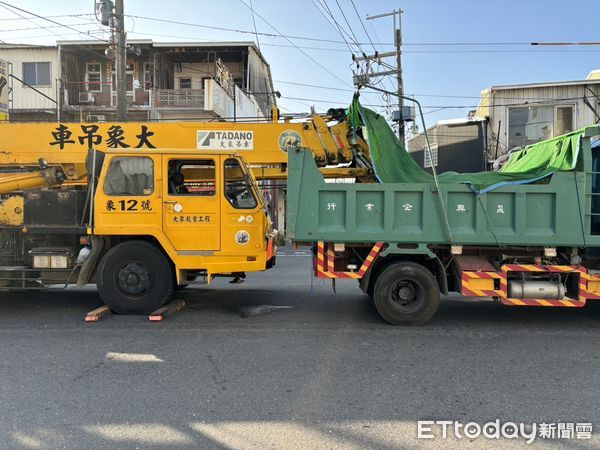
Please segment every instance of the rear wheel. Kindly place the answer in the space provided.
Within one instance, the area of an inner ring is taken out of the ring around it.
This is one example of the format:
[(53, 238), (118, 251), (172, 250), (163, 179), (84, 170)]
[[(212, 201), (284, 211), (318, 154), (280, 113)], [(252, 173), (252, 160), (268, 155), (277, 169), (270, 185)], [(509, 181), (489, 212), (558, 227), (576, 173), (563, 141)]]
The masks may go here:
[(172, 269), (166, 257), (153, 245), (144, 241), (129, 241), (118, 245), (109, 250), (103, 258), (98, 269), (97, 287), (100, 295), (104, 302), (114, 311), (121, 314), (149, 314), (164, 304), (171, 297), (174, 287)]
[(421, 265), (410, 262), (401, 262), (388, 266), (378, 277), (375, 283), (373, 294), (374, 304), (379, 314), (388, 322), (394, 325), (418, 325), (423, 324), (432, 318), (439, 306), (439, 290), (437, 282), (429, 270)]

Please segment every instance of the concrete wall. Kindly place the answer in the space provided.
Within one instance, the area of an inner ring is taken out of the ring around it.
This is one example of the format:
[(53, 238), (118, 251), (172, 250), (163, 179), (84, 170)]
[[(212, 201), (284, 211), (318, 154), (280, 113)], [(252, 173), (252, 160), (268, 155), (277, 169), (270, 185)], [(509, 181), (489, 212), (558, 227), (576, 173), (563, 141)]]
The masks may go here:
[[(186, 62), (181, 64), (181, 70), (179, 70), (179, 64), (177, 63), (173, 64), (174, 80), (174, 89), (179, 89), (179, 79), (183, 79), (187, 78), (191, 79), (192, 84), (191, 89), (203, 89), (202, 78), (213, 78), (215, 75), (215, 64), (212, 62)], [(243, 62), (229, 62), (225, 63), (234, 79), (239, 78), (245, 79), (245, 75), (243, 69)]]

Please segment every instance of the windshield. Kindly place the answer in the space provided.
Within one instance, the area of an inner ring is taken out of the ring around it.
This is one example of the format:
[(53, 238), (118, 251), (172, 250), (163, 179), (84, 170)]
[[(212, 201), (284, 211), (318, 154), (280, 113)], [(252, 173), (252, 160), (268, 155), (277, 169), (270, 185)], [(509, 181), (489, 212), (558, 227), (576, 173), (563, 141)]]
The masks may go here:
[(249, 184), (253, 190), (261, 205), (266, 212), (268, 209), (265, 199), (259, 187), (256, 183), (256, 181), (252, 173), (250, 168), (244, 160), (240, 160), (242, 168), (246, 180)]
[(252, 184), (252, 178), (248, 171), (248, 169), (241, 160), (230, 158), (225, 161), (225, 196), (230, 204), (237, 209), (254, 209), (258, 204), (257, 199), (260, 199), (262, 204), (262, 198), (259, 192), (257, 193)]

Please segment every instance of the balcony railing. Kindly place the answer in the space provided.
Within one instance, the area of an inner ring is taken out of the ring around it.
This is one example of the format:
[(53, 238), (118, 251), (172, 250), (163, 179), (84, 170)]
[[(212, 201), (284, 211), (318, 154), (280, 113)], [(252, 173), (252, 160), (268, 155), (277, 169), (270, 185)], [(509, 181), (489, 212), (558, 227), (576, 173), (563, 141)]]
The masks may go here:
[(204, 109), (204, 103), (205, 93), (204, 89), (153, 89), (154, 99), (153, 106), (160, 108), (187, 108)]
[[(127, 96), (127, 103), (129, 108), (175, 110), (180, 109), (202, 111), (207, 110), (220, 117), (232, 118), (235, 114), (237, 118), (253, 118), (260, 114), (255, 99), (236, 87), (235, 101), (224, 89), (213, 80), (205, 80), (205, 89), (157, 89), (128, 85)], [(116, 107), (116, 93), (111, 82), (92, 82), (62, 82), (64, 106), (75, 109), (90, 110)]]
[[(63, 82), (64, 96), (66, 106), (88, 107), (114, 107), (116, 104), (116, 95), (111, 82)], [(134, 88), (128, 85), (127, 96), (127, 101), (128, 105), (139, 107), (150, 106), (150, 90), (146, 90), (141, 87)]]

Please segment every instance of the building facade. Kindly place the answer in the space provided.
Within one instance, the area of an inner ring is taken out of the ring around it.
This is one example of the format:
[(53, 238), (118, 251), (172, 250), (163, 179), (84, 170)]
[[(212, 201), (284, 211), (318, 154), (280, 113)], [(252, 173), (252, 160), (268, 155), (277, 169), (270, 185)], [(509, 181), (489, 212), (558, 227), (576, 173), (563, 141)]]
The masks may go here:
[(60, 63), (56, 46), (35, 46), (15, 44), (0, 44), (0, 58), (8, 63), (9, 75), (8, 79), (9, 99), (9, 119), (17, 121), (41, 121), (56, 120), (59, 93)]
[(600, 70), (594, 70), (583, 80), (496, 86), (483, 90), (477, 110), (471, 112), (468, 118), (442, 121), (428, 129), (432, 151), (432, 159), (425, 153), (425, 139), (423, 133), (410, 137), (407, 142), (407, 149), (419, 164), (430, 171), (433, 164), (439, 172), (449, 171), (468, 172), (488, 170), (495, 159), (514, 149), (567, 133), (586, 126), (600, 123)]
[(483, 91), (475, 116), (488, 118), (489, 148), (499, 147), (498, 153), (503, 154), (514, 148), (527, 145), (572, 131), (588, 125), (600, 123), (600, 70), (590, 72), (585, 80), (565, 81), (499, 86), (494, 86)]
[[(270, 117), (272, 108), (276, 103), (269, 65), (252, 42), (202, 43), (155, 43), (150, 40), (129, 40), (126, 75), (128, 120), (253, 120)], [(0, 46), (0, 58), (9, 62), (11, 68), (10, 119), (16, 121), (114, 121), (116, 117), (116, 77), (113, 51), (105, 41), (59, 41), (56, 46), (32, 46), (5, 44)]]

